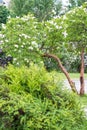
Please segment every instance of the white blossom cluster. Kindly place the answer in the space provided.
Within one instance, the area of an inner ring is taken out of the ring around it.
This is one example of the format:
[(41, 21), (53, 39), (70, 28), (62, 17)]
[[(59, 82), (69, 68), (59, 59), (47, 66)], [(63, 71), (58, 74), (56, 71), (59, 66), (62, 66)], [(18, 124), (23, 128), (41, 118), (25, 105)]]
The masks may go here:
[(57, 22), (50, 20), (49, 23), (55, 27), (57, 29), (62, 29), (62, 28), (61, 24), (60, 27), (57, 23)]
[(62, 34), (65, 36), (63, 37), (67, 37), (67, 35), (68, 35), (66, 31), (65, 30)]
[(31, 18), (32, 20), (36, 18), (35, 17), (29, 14), (29, 15), (22, 17), (21, 16), (21, 20), (25, 21), (29, 21)]
[(25, 39), (30, 38), (31, 38), (29, 35), (25, 34), (19, 34), (20, 37), (24, 37)]
[(6, 35), (4, 35), (0, 33), (0, 44), (3, 44), (4, 43), (3, 40), (5, 36)]
[(6, 29), (6, 25), (2, 23), (2, 28), (5, 29)]
[(4, 35), (0, 33), (0, 38), (4, 38), (5, 36)]

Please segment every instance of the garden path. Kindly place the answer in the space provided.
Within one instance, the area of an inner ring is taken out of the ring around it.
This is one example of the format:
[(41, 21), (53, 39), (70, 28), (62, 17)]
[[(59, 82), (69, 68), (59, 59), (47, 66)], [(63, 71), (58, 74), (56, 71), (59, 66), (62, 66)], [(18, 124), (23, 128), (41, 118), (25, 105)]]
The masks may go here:
[[(72, 79), (75, 83), (77, 91), (78, 91), (79, 94), (80, 91), (80, 81), (77, 79)], [(69, 84), (67, 80), (64, 81), (64, 86), (68, 88), (69, 89), (71, 89)], [(87, 79), (85, 79), (85, 94), (87, 94)]]

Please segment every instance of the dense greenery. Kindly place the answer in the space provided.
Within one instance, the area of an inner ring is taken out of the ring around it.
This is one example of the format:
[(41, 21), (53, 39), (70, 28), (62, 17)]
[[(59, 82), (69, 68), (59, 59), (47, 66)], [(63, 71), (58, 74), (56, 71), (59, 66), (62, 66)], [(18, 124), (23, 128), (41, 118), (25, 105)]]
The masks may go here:
[(37, 65), (31, 64), (29, 68), (28, 68), (24, 66), (20, 68), (15, 67), (10, 65), (6, 70), (2, 70), (0, 76), (0, 80), (3, 82), (0, 82), (0, 129), (3, 130), (35, 130), (44, 130), (42, 129), (49, 130), (71, 130), (69, 129), (76, 130), (82, 130), (82, 129), (86, 130), (87, 129), (86, 125), (86, 121), (83, 113), (77, 96), (69, 91), (64, 89), (62, 83), (56, 78), (56, 74), (52, 72), (50, 73), (46, 72), (42, 64), (39, 68)]
[[(38, 24), (37, 20), (32, 16), (34, 15), (27, 15), (29, 16), (25, 16), (21, 18), (13, 18), (9, 19), (9, 20), (6, 26), (4, 24), (3, 30), (2, 28), (3, 34), (1, 38), (2, 40), (1, 48), (3, 48), (3, 51), (8, 53), (6, 54), (9, 56), (10, 54), (13, 58), (13, 64), (19, 65), (26, 64), (24, 65), (29, 65), (29, 63), (32, 59), (34, 62), (38, 62), (37, 61), (39, 57), (38, 50), (38, 42), (40, 45), (39, 35), (39, 31), (37, 30)], [(10, 31), (7, 31), (8, 30)]]
[[(86, 7), (87, 4), (85, 4), (81, 7), (75, 9), (60, 17), (54, 18), (48, 21), (44, 20), (50, 19), (48, 15), (52, 12), (51, 4), (48, 8), (45, 0), (44, 0), (44, 4), (40, 1), (35, 1), (35, 7), (39, 8), (38, 12), (34, 10), (36, 14), (33, 15), (29, 13), (28, 15), (21, 17), (28, 12), (20, 12), (25, 11), (22, 7), (27, 8), (29, 5), (24, 0), (21, 2), (17, 0), (16, 2), (20, 3), (20, 9), (18, 16), (21, 16), (20, 18), (18, 17), (14, 18), (10, 18), (6, 24), (2, 26), (2, 30), (0, 33), (0, 47), (5, 53), (6, 51), (6, 56), (13, 56), (13, 65), (8, 65), (10, 66), (4, 68), (0, 68), (0, 126), (0, 130), (87, 130), (87, 119), (84, 112), (79, 99), (78, 95), (67, 90), (63, 86), (63, 81), (59, 75), (51, 71), (48, 73), (44, 67), (44, 62), (49, 71), (53, 64), (54, 68), (59, 66), (62, 64), (65, 66), (67, 70), (75, 69), (73, 70), (79, 69), (79, 59), (78, 55), (83, 47), (86, 51), (86, 41), (87, 37), (86, 34), (87, 20), (86, 16), (87, 12)], [(40, 14), (41, 16), (39, 20), (43, 22), (39, 22), (34, 16), (35, 15), (38, 19)], [(42, 58), (48, 54), (48, 57), (46, 59)], [(55, 58), (53, 59), (49, 55), (51, 54)], [(56, 58), (58, 62), (54, 62)], [(47, 9), (48, 10), (48, 14), (46, 14)], [(62, 63), (58, 61), (62, 60)], [(62, 69), (65, 70), (62, 65)], [(32, 6), (32, 1), (30, 1)], [(24, 5), (22, 2), (26, 3)], [(78, 58), (78, 63), (76, 62)]]
[[(70, 45), (64, 42), (67, 34), (65, 28), (64, 30), (66, 23), (65, 25), (66, 16), (61, 17), (53, 19), (44, 23), (44, 22), (41, 23), (37, 21), (33, 15), (30, 14), (21, 18), (10, 18), (7, 23), (6, 26), (4, 25), (2, 30), (0, 39), (3, 44), (0, 45), (1, 48), (6, 52), (9, 57), (9, 55), (13, 56), (13, 64), (17, 65), (21, 65), (24, 64), (28, 66), (29, 66), (30, 61), (33, 60), (33, 62), (37, 62), (42, 60), (41, 55), (46, 52), (52, 53), (58, 55), (62, 61), (67, 70), (71, 72), (75, 72), (80, 70), (80, 59), (78, 55), (75, 51), (71, 53), (71, 43), (68, 50), (67, 49), (67, 45)], [(51, 59), (46, 59), (45, 61), (45, 65), (46, 65), (48, 70), (51, 70), (53, 67), (54, 69), (56, 68), (59, 70), (55, 61)], [(69, 20), (68, 21), (69, 23)], [(70, 33), (69, 34), (70, 36)]]
[[(6, 53), (7, 51), (7, 55), (9, 55), (13, 56), (13, 64), (18, 65), (23, 65), (21, 64), (29, 65), (29, 63), (32, 59), (34, 63), (35, 62), (41, 61), (41, 55), (48, 51), (52, 53), (54, 53), (60, 56), (61, 57), (64, 53), (63, 51), (67, 52), (64, 46), (65, 45), (60, 43), (62, 43), (64, 39), (63, 28), (63, 22), (61, 26), (61, 22), (62, 20), (61, 18), (52, 20), (45, 23), (41, 22), (43, 23), (36, 22), (38, 21), (30, 14), (30, 15), (22, 17), (23, 18), (13, 18), (9, 19), (8, 23), (3, 28), (1, 34), (2, 35), (1, 40), (2, 42), (1, 47)], [(55, 41), (54, 39), (55, 36)], [(10, 31), (7, 31), (8, 30)], [(57, 31), (58, 30), (60, 31)]]
[(65, 15), (67, 23), (67, 39), (70, 45), (69, 47), (71, 47), (73, 49), (78, 49), (75, 51), (81, 51), (83, 47), (86, 51), (87, 43), (86, 45), (87, 37), (87, 29), (86, 31), (87, 25), (87, 12), (86, 8), (87, 4), (84, 4), (83, 6), (76, 8), (69, 12)]
[(24, 1), (26, 0), (20, 0), (22, 1), (18, 0), (14, 1), (16, 0), (11, 0), (10, 3), (10, 4), (9, 8), (14, 15), (15, 16), (21, 16), (26, 15), (30, 12), (33, 13), (36, 18), (40, 21), (47, 20), (51, 18), (56, 15), (60, 14), (61, 8), (62, 8), (62, 4), (61, 0), (28, 0)]
[(87, 1), (85, 0), (69, 0), (70, 6), (69, 4), (69, 9), (76, 8), (74, 7), (80, 6), (85, 2)]
[(1, 29), (2, 24), (5, 24), (10, 13), (9, 11), (5, 6), (1, 5), (0, 6), (0, 31)]

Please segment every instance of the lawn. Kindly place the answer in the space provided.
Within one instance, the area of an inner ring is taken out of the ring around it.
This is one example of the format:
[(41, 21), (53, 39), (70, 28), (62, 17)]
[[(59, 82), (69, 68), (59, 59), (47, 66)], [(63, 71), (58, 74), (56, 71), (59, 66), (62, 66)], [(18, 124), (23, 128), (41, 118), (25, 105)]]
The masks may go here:
[[(69, 74), (72, 80), (73, 79), (79, 79), (80, 75), (80, 73), (69, 73)], [(66, 79), (65, 75), (62, 73), (58, 73), (58, 77), (61, 79)], [(87, 79), (87, 73), (84, 74), (85, 79)]]
[(86, 94), (82, 96), (80, 96), (80, 100), (82, 104), (84, 107), (87, 106), (87, 94)]

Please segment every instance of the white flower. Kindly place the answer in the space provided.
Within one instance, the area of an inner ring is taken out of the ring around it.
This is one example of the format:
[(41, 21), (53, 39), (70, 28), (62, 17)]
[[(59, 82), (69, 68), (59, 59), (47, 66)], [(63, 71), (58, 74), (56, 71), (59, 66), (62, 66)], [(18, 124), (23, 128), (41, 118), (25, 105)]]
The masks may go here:
[(21, 18), (17, 16), (16, 16), (16, 18)]
[(21, 34), (18, 36), (23, 37), (26, 39), (31, 37), (25, 34)]
[(22, 48), (25, 46), (21, 45)]
[(18, 45), (16, 44), (15, 43), (14, 47), (18, 48)]
[(61, 23), (62, 24), (64, 24), (63, 20)]
[(5, 42), (9, 42), (6, 38)]
[(54, 11), (53, 9), (52, 12), (55, 16), (56, 12), (55, 9)]
[(65, 37), (68, 35), (66, 31), (62, 33), (64, 36)]
[(57, 17), (57, 15), (52, 18), (56, 19), (60, 18), (59, 14)]
[(39, 45), (35, 42), (37, 41), (32, 41), (31, 44), (35, 47), (37, 48), (38, 46)]
[(28, 63), (29, 61), (27, 58), (26, 62)]
[(18, 24), (17, 26), (19, 27), (22, 26)]
[(54, 25), (54, 22), (53, 21), (49, 21), (50, 24)]
[(14, 61), (18, 60), (16, 59), (18, 58), (13, 58)]
[(18, 40), (21, 41), (20, 37)]
[(14, 51), (17, 51), (15, 48)]
[(59, 26), (59, 29), (62, 29), (62, 26)]
[(29, 60), (29, 59), (26, 58), (24, 59), (28, 64)]
[(5, 29), (6, 29), (6, 25), (2, 23), (2, 28)]
[(83, 9), (86, 14), (87, 12), (87, 8), (85, 8)]
[(35, 30), (37, 26), (34, 26)]
[(24, 17), (20, 18), (24, 21), (28, 21), (29, 20), (26, 16), (26, 18)]
[(2, 34), (0, 34), (0, 37), (2, 38), (6, 37)]
[(66, 15), (64, 15), (63, 18), (63, 20), (67, 19)]
[(17, 65), (19, 65), (19, 62), (17, 62)]
[(11, 23), (11, 20), (9, 18), (8, 23)]
[(24, 41), (22, 44), (25, 45)]
[(29, 59), (25, 58), (23, 59), (26, 61)]
[(59, 29), (59, 26), (58, 25), (54, 26), (57, 28), (55, 29)]
[(40, 61), (40, 64), (44, 64), (43, 61)]
[(12, 17), (10, 15), (6, 18), (10, 19)]
[(5, 43), (1, 40), (0, 43), (1, 44)]
[(33, 50), (33, 47), (31, 46), (27, 49), (32, 50)]
[(21, 53), (21, 50), (17, 51), (20, 53)]

